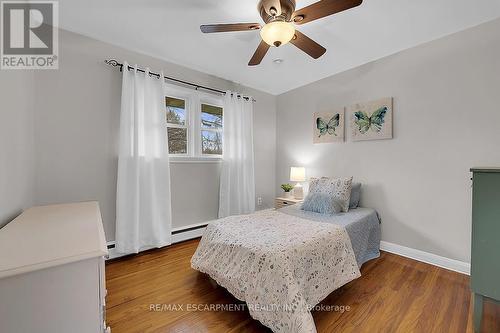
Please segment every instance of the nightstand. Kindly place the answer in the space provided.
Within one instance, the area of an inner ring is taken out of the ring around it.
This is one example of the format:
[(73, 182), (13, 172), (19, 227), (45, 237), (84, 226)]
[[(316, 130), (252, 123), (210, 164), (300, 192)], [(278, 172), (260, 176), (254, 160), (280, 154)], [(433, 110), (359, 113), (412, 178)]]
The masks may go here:
[(278, 197), (276, 198), (275, 199), (275, 209), (279, 209), (284, 207), (294, 205), (298, 203), (302, 203), (303, 201), (303, 199), (288, 198)]

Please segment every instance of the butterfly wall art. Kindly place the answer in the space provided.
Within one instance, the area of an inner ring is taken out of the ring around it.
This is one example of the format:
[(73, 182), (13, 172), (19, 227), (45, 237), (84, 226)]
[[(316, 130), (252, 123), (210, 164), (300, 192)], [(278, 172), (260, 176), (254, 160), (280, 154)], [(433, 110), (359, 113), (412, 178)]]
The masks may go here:
[(387, 139), (392, 139), (392, 126), (393, 100), (391, 97), (382, 99), (365, 103), (359, 103), (349, 107), (349, 117), (351, 137), (352, 141)]
[(344, 109), (339, 109), (341, 110), (330, 112), (314, 113), (313, 118), (313, 143), (321, 143), (344, 142)]

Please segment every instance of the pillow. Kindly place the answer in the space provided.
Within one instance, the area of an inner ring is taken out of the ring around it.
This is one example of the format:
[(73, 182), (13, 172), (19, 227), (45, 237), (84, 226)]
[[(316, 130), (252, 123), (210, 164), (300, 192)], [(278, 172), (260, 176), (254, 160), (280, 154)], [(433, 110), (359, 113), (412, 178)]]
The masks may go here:
[(310, 193), (306, 196), (301, 207), (302, 210), (314, 212), (324, 214), (336, 214), (342, 212), (342, 207), (337, 201), (333, 200), (329, 194), (318, 192)]
[(357, 208), (359, 204), (361, 192), (361, 183), (352, 183), (351, 193), (350, 198), (349, 208), (352, 209)]
[(347, 212), (349, 208), (350, 197), (351, 193), (352, 183), (352, 177), (348, 178), (333, 178), (323, 177), (319, 179), (317, 178), (311, 178), (310, 182), (309, 191), (311, 193), (324, 193), (330, 195), (331, 200), (334, 201), (335, 200), (341, 207), (342, 212)]

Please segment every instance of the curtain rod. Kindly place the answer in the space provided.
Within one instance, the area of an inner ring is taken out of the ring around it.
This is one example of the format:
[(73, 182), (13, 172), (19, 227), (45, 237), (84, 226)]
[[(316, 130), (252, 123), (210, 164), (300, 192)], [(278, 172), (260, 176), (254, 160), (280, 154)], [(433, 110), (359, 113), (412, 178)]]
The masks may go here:
[[(181, 85), (185, 85), (189, 86), (194, 87), (195, 90), (202, 89), (213, 93), (225, 95), (227, 93), (224, 91), (204, 86), (181, 80), (175, 78), (164, 76), (165, 80), (171, 81)], [(119, 67), (121, 72), (123, 69), (123, 64), (114, 59), (105, 59), (105, 64), (115, 67)], [(241, 95), (236, 93), (236, 96), (242, 98), (246, 100), (250, 100), (250, 97)], [(160, 74), (150, 71), (150, 75), (160, 78)], [(137, 68), (137, 72), (145, 73), (145, 70), (141, 68)], [(136, 68), (129, 65), (127, 70), (133, 70)], [(257, 101), (252, 98), (253, 103)]]

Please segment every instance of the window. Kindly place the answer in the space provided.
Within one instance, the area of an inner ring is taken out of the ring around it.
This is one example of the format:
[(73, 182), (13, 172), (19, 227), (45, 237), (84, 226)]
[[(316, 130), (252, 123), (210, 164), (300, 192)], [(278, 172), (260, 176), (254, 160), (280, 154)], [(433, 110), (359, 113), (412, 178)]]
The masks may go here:
[(178, 155), (186, 155), (188, 152), (188, 120), (185, 100), (172, 97), (166, 97), (166, 105), (167, 113), (166, 113), (169, 149), (169, 154)]
[(169, 154), (173, 157), (200, 158), (213, 158), (221, 157), (223, 150), (223, 114), (222, 99), (199, 92), (186, 91), (177, 89), (169, 89), (165, 98), (166, 108), (167, 131), (169, 148)]
[(206, 104), (201, 104), (201, 149), (203, 155), (222, 155), (222, 131), (223, 111), (222, 107)]

